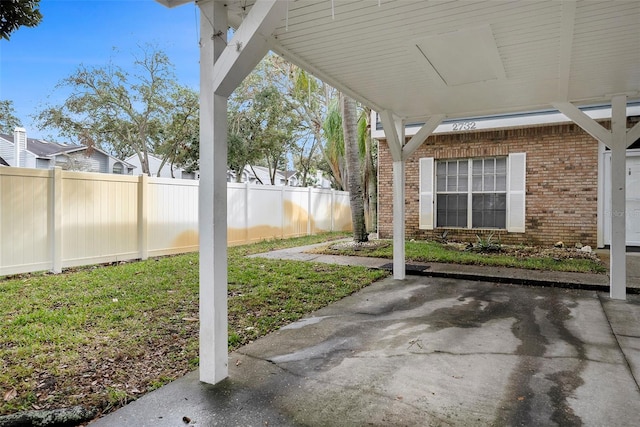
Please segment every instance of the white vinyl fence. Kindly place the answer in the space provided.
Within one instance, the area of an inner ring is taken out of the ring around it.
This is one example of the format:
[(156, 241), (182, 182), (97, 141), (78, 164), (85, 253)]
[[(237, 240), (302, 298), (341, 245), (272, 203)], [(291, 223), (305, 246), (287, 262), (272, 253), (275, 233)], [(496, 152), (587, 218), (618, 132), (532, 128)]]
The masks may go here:
[[(198, 181), (62, 171), (58, 168), (47, 170), (0, 167), (0, 276), (45, 270), (58, 272), (67, 267), (136, 259), (198, 250)], [(272, 238), (284, 238), (331, 231), (352, 229), (348, 193), (308, 188), (266, 186), (243, 184), (228, 184), (228, 245), (234, 245)]]

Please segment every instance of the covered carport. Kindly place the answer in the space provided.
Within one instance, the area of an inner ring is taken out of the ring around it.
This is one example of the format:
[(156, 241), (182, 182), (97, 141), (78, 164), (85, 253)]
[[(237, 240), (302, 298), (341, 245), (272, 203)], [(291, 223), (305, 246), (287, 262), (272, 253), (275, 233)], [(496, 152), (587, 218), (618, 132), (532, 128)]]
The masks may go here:
[[(640, 125), (627, 129), (626, 102), (640, 98), (640, 3), (633, 1), (513, 1), (337, 0), (206, 0), (197, 2), (200, 12), (201, 119), (200, 124), (200, 380), (214, 384), (227, 376), (227, 284), (226, 223), (227, 97), (270, 49), (380, 113), (393, 159), (394, 226), (394, 278), (405, 279), (404, 228), (404, 191), (405, 161), (429, 136), (442, 120), (543, 109), (554, 107), (611, 150), (612, 209), (609, 219), (612, 229), (610, 295), (614, 300), (626, 298), (625, 233), (625, 149), (640, 137)], [(579, 105), (612, 104), (610, 130), (580, 112)], [(405, 142), (404, 123), (420, 121), (426, 123), (416, 135)], [(168, 6), (182, 5), (190, 0), (156, 0)], [(232, 40), (227, 40), (227, 27), (236, 28)], [(522, 207), (527, 202), (522, 189)]]

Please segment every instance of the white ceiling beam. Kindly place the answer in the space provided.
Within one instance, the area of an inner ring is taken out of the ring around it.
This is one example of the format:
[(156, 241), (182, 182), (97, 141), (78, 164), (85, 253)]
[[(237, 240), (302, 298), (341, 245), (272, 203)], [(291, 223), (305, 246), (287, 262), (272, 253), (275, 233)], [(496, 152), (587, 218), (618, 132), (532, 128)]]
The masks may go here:
[(569, 98), (569, 85), (573, 43), (576, 8), (576, 1), (564, 0), (562, 4), (561, 37), (558, 77), (558, 88), (557, 93), (558, 97), (558, 101), (567, 101)]
[(402, 161), (402, 155), (403, 145), (400, 139), (399, 131), (396, 128), (396, 122), (398, 121), (394, 116), (392, 112), (388, 110), (384, 110), (379, 113), (382, 124), (385, 134), (388, 146), (394, 161)]
[(440, 124), (444, 120), (445, 116), (443, 115), (433, 115), (420, 129), (409, 141), (404, 147), (402, 151), (402, 156), (403, 160), (408, 159), (427, 139)]
[(632, 128), (627, 131), (627, 147), (631, 146), (634, 142), (640, 139), (640, 122), (639, 122)]
[[(257, 0), (251, 8), (248, 14), (215, 64), (213, 76), (214, 80), (213, 90), (217, 95), (229, 96), (242, 81), (255, 67), (266, 54), (269, 49), (267, 40), (284, 18), (287, 10), (288, 0)], [(226, 32), (228, 28), (216, 28), (216, 32)]]
[(588, 133), (611, 149), (612, 139), (610, 131), (602, 126), (572, 104), (568, 102), (554, 102), (553, 106)]

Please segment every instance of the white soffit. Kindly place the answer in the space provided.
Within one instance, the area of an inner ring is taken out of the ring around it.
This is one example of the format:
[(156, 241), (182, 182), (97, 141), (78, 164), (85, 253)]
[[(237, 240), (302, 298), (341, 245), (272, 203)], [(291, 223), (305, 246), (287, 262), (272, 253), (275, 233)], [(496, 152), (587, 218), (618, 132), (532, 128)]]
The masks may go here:
[[(388, 110), (407, 121), (423, 121), (433, 115), (444, 115), (449, 119), (549, 109), (556, 102), (571, 102), (577, 105), (594, 105), (609, 102), (613, 94), (626, 93), (632, 101), (640, 98), (640, 0), (626, 1), (592, 0), (587, 1), (555, 0), (290, 0), (275, 33), (267, 40), (272, 50), (377, 111)], [(229, 24), (237, 28), (257, 0), (223, 0), (229, 14)], [(188, 0), (155, 0), (170, 6), (176, 6)]]
[(487, 25), (482, 27), (465, 29), (432, 36), (419, 41), (414, 44), (417, 52), (425, 59), (428, 73), (436, 80), (440, 79), (446, 86), (458, 86), (473, 83), (477, 83), (505, 78), (505, 72), (491, 28)]

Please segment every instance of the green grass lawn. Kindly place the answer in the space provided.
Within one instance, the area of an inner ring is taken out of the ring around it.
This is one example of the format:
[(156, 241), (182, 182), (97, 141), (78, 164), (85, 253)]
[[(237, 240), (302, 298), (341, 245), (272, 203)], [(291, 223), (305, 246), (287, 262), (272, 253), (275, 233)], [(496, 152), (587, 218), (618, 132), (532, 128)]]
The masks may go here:
[[(0, 279), (0, 308), (2, 333), (0, 337), (0, 415), (30, 409), (48, 409), (79, 404), (96, 407), (101, 411), (109, 411), (196, 368), (198, 364), (198, 255), (194, 253), (115, 265), (82, 268), (57, 275), (41, 273)], [(385, 276), (385, 272), (354, 267), (287, 261), (245, 258), (245, 255), (281, 248), (317, 243), (345, 235), (325, 235), (266, 242), (229, 249), (229, 348), (233, 349), (300, 318), (304, 315), (354, 292)]]
[[(597, 258), (589, 257), (575, 250), (565, 249), (551, 249), (516, 247), (503, 247), (503, 251), (494, 253), (483, 253), (461, 250), (453, 246), (433, 241), (407, 241), (405, 246), (406, 258), (408, 262), (434, 262), (507, 267), (542, 270), (573, 272), (606, 273), (607, 269)], [(379, 245), (354, 249), (350, 248), (341, 248), (335, 249), (328, 246), (319, 248), (313, 251), (319, 253), (387, 258), (391, 259), (393, 250), (391, 241), (380, 241)]]

